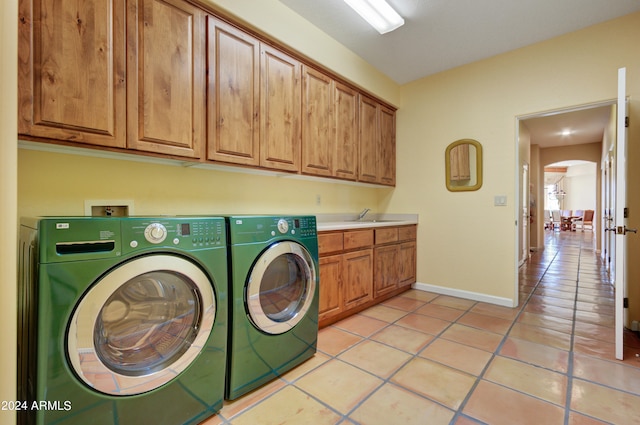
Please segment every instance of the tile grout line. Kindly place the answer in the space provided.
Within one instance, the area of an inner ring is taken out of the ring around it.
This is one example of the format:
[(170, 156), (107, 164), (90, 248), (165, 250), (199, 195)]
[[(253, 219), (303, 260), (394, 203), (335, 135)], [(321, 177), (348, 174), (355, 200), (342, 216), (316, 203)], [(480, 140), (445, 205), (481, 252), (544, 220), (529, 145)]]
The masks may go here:
[(572, 392), (573, 388), (574, 356), (574, 347), (577, 311), (578, 293), (580, 274), (580, 266), (582, 258), (582, 240), (580, 240), (578, 255), (578, 262), (576, 274), (575, 288), (573, 309), (572, 324), (570, 339), (570, 344), (568, 356), (567, 375), (567, 388), (565, 400), (565, 416), (564, 421), (565, 425), (570, 425)]
[(554, 261), (558, 254), (559, 250), (554, 254), (553, 258), (544, 269), (544, 271), (538, 279), (535, 285), (525, 300), (520, 307), (518, 312), (499, 344), (491, 355), (491, 357), (477, 377), (475, 382), (458, 408), (450, 423), (454, 425), (460, 417), (475, 419), (464, 414), (463, 411), (469, 400), (484, 377), (491, 364), (503, 347), (511, 331), (524, 311), (532, 296)]

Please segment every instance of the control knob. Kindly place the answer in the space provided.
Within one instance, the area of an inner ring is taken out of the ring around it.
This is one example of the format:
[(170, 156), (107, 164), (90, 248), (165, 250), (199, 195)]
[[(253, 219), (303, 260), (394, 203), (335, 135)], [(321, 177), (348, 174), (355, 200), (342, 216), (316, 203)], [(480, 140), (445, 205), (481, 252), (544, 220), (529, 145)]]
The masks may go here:
[(280, 219), (277, 224), (277, 227), (281, 234), (286, 234), (289, 228), (288, 222), (284, 219)]
[(167, 231), (164, 225), (160, 223), (152, 223), (146, 227), (145, 232), (144, 230), (144, 235), (147, 241), (154, 244), (158, 244), (162, 242), (166, 239), (167, 235)]

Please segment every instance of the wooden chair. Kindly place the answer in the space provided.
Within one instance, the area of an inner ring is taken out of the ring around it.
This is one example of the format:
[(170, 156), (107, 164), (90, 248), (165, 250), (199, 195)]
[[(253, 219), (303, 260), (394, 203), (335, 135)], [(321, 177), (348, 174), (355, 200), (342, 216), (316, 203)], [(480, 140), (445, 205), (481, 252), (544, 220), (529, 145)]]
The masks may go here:
[(593, 226), (594, 210), (585, 210), (584, 212), (583, 219), (581, 225), (582, 230), (584, 233), (585, 226), (589, 226), (591, 231), (593, 231)]

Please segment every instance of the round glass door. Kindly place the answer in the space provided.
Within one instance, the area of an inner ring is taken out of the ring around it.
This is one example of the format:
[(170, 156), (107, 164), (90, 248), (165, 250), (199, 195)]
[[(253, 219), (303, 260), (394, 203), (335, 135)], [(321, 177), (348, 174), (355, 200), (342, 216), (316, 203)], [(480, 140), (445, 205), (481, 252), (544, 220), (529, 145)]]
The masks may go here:
[(210, 281), (201, 269), (186, 259), (169, 255), (154, 255), (137, 259), (119, 266), (96, 283), (78, 305), (69, 326), (68, 341), (68, 352), (73, 368), (80, 378), (92, 387), (104, 393), (116, 395), (130, 395), (149, 391), (168, 382), (180, 374), (195, 358), (206, 343), (211, 331), (215, 315), (215, 299)]
[(270, 246), (257, 260), (251, 272), (246, 290), (247, 294), (247, 304), (251, 320), (262, 331), (272, 334), (281, 334), (293, 328), (305, 315), (312, 303), (316, 286), (316, 271), (311, 254), (301, 245), (294, 242), (280, 242)]

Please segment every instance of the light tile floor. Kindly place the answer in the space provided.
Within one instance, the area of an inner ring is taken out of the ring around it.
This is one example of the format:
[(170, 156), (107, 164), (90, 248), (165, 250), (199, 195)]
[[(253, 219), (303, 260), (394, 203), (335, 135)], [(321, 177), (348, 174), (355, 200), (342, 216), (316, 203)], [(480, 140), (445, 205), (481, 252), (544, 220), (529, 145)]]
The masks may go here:
[(625, 333), (625, 361), (614, 360), (614, 309), (613, 290), (591, 244), (592, 232), (546, 232), (546, 247), (519, 270), (520, 306), (512, 309), (453, 297), (412, 290), (320, 331), (317, 355), (277, 380), (233, 402), (227, 402), (219, 414), (205, 421), (205, 425), (228, 424), (266, 425), (271, 424), (411, 425), (466, 424), (554, 424), (579, 425), (640, 423), (640, 339), (632, 332)]

